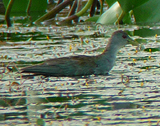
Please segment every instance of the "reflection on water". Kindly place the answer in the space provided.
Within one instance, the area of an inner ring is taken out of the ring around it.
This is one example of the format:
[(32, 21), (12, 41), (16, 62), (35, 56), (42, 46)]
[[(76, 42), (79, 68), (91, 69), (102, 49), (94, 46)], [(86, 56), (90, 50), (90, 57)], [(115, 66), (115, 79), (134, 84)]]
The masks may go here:
[[(106, 31), (102, 33), (94, 27), (88, 25), (83, 25), (68, 27), (64, 26), (64, 27), (53, 26), (49, 27), (26, 27), (18, 26), (9, 30), (2, 26), (3, 31), (0, 35), (1, 39), (0, 50), (1, 55), (0, 60), (1, 64), (0, 69), (1, 74), (0, 77), (0, 124), (18, 125), (22, 124), (26, 125), (30, 124), (51, 125), (127, 125), (158, 125), (160, 118), (159, 114), (160, 108), (160, 97), (159, 60), (159, 35), (158, 30), (148, 26), (143, 29), (143, 26), (125, 26), (129, 31), (133, 38), (138, 39), (140, 44), (142, 42), (145, 47), (145, 51), (136, 52), (136, 47), (129, 45), (121, 49), (117, 56), (117, 59), (114, 67), (108, 76), (95, 76), (93, 75), (85, 77), (70, 78), (66, 77), (49, 77), (45, 78), (41, 76), (37, 76), (30, 78), (21, 78), (21, 74), (15, 71), (20, 69), (21, 67), (39, 63), (45, 59), (60, 57), (78, 54), (96, 55), (102, 52), (106, 45), (108, 39), (112, 32), (116, 30), (115, 26), (105, 26)], [(156, 38), (153, 33), (150, 29), (155, 33), (157, 32)], [(10, 37), (6, 36), (10, 32)]]

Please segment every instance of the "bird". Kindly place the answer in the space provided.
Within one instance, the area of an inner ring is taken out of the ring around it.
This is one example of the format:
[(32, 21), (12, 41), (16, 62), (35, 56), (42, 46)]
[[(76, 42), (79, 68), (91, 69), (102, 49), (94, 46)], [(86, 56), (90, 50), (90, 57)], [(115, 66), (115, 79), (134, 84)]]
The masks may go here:
[(114, 32), (109, 40), (105, 49), (102, 54), (92, 56), (82, 55), (77, 55), (73, 56), (56, 58), (50, 59), (43, 61), (43, 63), (36, 65), (31, 66), (22, 68), (21, 71), (21, 73), (32, 73), (35, 75), (53, 76), (56, 77), (71, 77), (78, 76), (97, 75), (105, 75), (109, 73), (109, 72), (113, 67), (115, 63), (117, 52), (118, 54), (119, 49), (126, 45), (127, 44), (138, 45), (138, 43), (129, 37), (129, 35), (125, 32), (121, 30), (119, 30)]

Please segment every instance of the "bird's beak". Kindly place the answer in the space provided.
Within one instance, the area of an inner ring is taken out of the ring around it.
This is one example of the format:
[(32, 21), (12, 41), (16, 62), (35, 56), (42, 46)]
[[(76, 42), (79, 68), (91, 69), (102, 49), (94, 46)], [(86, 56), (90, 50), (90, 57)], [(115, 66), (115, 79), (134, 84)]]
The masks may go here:
[(138, 42), (130, 38), (128, 40), (128, 44), (132, 44), (134, 46), (138, 46), (140, 44)]

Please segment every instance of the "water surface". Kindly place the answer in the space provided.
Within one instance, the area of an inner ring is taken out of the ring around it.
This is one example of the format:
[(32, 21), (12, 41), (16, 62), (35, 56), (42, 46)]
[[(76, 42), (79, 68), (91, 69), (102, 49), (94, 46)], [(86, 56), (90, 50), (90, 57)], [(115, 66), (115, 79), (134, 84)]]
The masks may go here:
[[(160, 70), (159, 68), (160, 62), (159, 58), (160, 54), (160, 32), (159, 25), (124, 25), (119, 28), (116, 26), (100, 26), (98, 27), (94, 24), (80, 24), (76, 26), (35, 26), (27, 27), (16, 23), (14, 27), (7, 29), (5, 25), (1, 26), (0, 39), (0, 63), (1, 61), (0, 70), (0, 88), (0, 124), (17, 125), (33, 125), (37, 124), (52, 125), (71, 125), (75, 126), (98, 125), (151, 125), (159, 125), (160, 117)], [(137, 51), (135, 46), (129, 45), (126, 46), (119, 51), (115, 65), (108, 75), (104, 76), (101, 75), (97, 76), (91, 75), (91, 76), (75, 78), (61, 77), (51, 77), (45, 78), (42, 76), (37, 76), (33, 78), (21, 78), (22, 74), (18, 73), (14, 69), (20, 70), (23, 67), (39, 63), (44, 60), (51, 58), (55, 58), (73, 55), (97, 55), (102, 53), (112, 33), (118, 29), (127, 30), (133, 39), (135, 39), (144, 46), (144, 49)]]

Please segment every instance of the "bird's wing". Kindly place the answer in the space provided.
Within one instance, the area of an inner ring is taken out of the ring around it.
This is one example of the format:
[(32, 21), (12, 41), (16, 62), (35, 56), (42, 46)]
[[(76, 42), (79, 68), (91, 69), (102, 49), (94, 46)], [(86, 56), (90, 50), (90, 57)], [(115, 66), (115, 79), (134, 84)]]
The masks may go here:
[(78, 76), (89, 75), (94, 73), (94, 68), (95, 70), (96, 65), (94, 61), (94, 56), (85, 56), (81, 55), (83, 56), (77, 56), (65, 57), (54, 59), (47, 60), (43, 63), (38, 65), (27, 67), (22, 69), (22, 72), (32, 73), (45, 75), (48, 76)]

